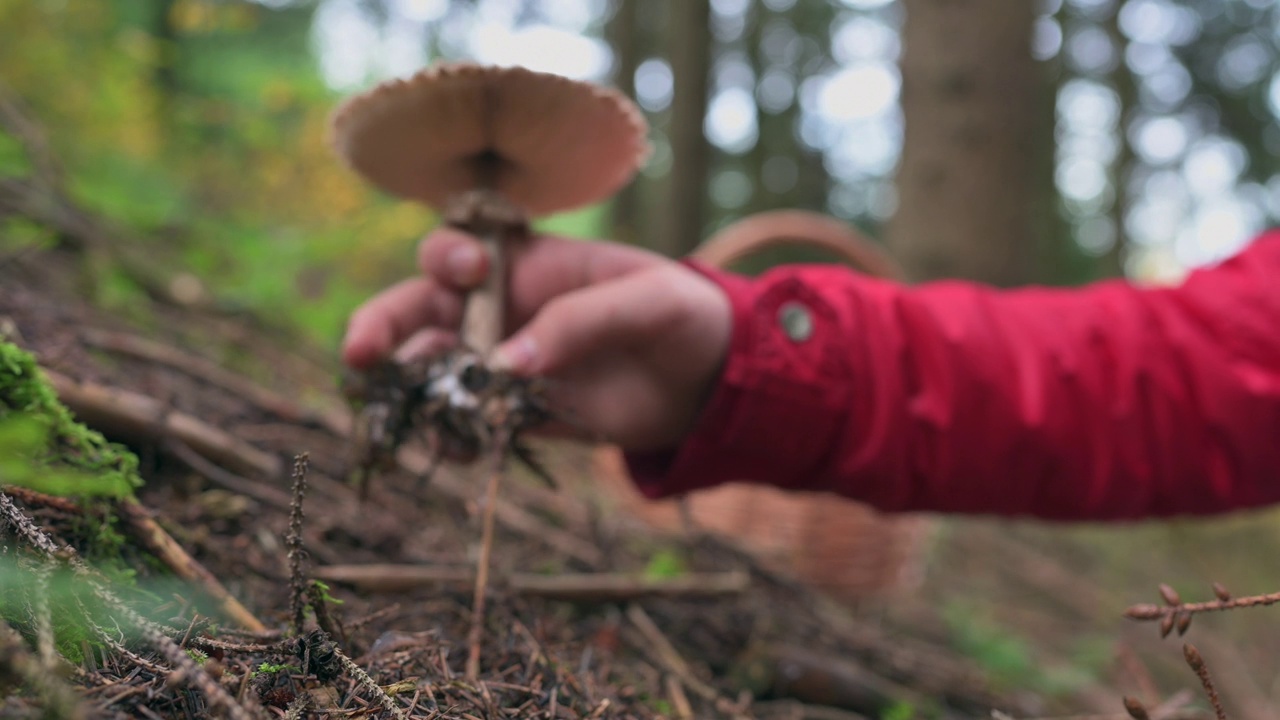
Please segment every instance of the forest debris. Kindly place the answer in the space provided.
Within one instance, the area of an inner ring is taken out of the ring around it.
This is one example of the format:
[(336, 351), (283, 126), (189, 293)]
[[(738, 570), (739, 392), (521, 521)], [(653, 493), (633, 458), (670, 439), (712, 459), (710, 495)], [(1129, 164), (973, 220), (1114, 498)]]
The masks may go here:
[(1197, 675), (1215, 713), (1217, 720), (1227, 720), (1227, 716), (1216, 687), (1213, 682), (1209, 669), (1198, 649), (1190, 643), (1183, 643), (1184, 657), (1188, 665)]
[(662, 579), (650, 578), (629, 574), (591, 573), (544, 575), (520, 575), (511, 577), (507, 583), (512, 590), (525, 595), (573, 602), (606, 603), (633, 601), (649, 598), (683, 599), (712, 598), (740, 595), (750, 587), (750, 576), (741, 570), (717, 573), (697, 573)]
[(664, 669), (678, 677), (687, 687), (705, 700), (714, 701), (720, 696), (714, 689), (697, 678), (692, 669), (670, 641), (644, 609), (639, 604), (631, 603), (625, 611), (626, 616), (646, 642), (647, 648), (655, 658), (663, 665)]
[(466, 678), (473, 682), (478, 679), (482, 646), (482, 636), (485, 620), (484, 612), (494, 538), (495, 511), (504, 462), (504, 449), (506, 444), (505, 438), (497, 444), (494, 454), (494, 461), (487, 484), (483, 512), (483, 523), (480, 553), (476, 565), (472, 618), (469, 636), (469, 650), (466, 668)]
[[(574, 534), (558, 529), (522, 508), (499, 497), (494, 507), (496, 520), (508, 529), (540, 542), (568, 557), (583, 563), (590, 567), (600, 567), (604, 562), (604, 555), (598, 547)], [(442, 472), (433, 479), (432, 487), (453, 498), (466, 502), (473, 501), (474, 488), (461, 478)], [(397, 462), (408, 472), (419, 475), (429, 467), (432, 461), (426, 454), (415, 448), (407, 447), (397, 452)]]
[(164, 447), (175, 457), (209, 482), (225, 490), (253, 499), (277, 510), (289, 511), (291, 501), (289, 493), (273, 485), (254, 481), (230, 472), (211, 462), (177, 438), (170, 437), (165, 440)]
[[(71, 546), (60, 546), (14, 505), (8, 494), (0, 493), (0, 519), (4, 520), (13, 534), (21, 539), (47, 564), (67, 563), (78, 579), (84, 580), (88, 591), (111, 613), (114, 622), (123, 623), (161, 654), (174, 669), (171, 682), (184, 682), (198, 689), (211, 703), (221, 706), (232, 720), (256, 720), (260, 715), (254, 706), (237, 701), (178, 645), (157, 626), (144, 618), (106, 587), (105, 583), (78, 555)], [(92, 653), (85, 653), (88, 658), (92, 659)]]
[[(549, 574), (515, 573), (497, 579), (501, 585), (517, 595), (572, 602), (593, 603), (615, 603), (657, 597), (672, 599), (714, 598), (741, 594), (750, 587), (750, 574), (740, 571), (715, 573), (692, 573), (673, 578), (650, 578), (628, 573), (565, 573)], [(363, 564), (317, 567), (313, 576), (325, 581), (346, 584), (366, 592), (396, 593), (427, 587), (462, 587), (474, 582), (475, 572), (473, 568), (453, 566)]]
[(334, 411), (321, 412), (302, 407), (282, 394), (263, 387), (202, 357), (181, 350), (172, 346), (134, 335), (86, 327), (80, 333), (81, 341), (94, 348), (143, 360), (183, 373), (236, 396), (288, 422), (322, 427), (337, 435), (344, 435), (350, 432), (350, 420), (346, 413)]
[[(258, 633), (266, 631), (266, 627), (234, 597), (207, 568), (190, 556), (175, 539), (157, 523), (151, 511), (135, 501), (125, 500), (115, 505), (120, 517), (137, 540), (180, 578), (196, 584), (206, 595), (215, 600), (226, 616), (248, 631)], [(28, 505), (51, 507), (76, 515), (82, 514), (85, 510), (72, 500), (48, 495), (24, 488), (12, 486), (0, 486), (0, 490)]]
[(691, 705), (679, 678), (671, 674), (667, 674), (664, 678), (665, 686), (675, 712), (676, 717), (682, 720), (691, 720), (694, 716)]
[[(795, 700), (788, 699), (757, 702), (752, 707), (763, 720), (871, 720), (867, 716), (850, 711), (822, 706), (805, 704)], [(992, 720), (1006, 720), (1005, 716), (993, 712)]]
[(0, 619), (0, 686), (6, 685), (12, 680), (19, 680), (34, 691), (44, 705), (46, 717), (61, 720), (83, 720), (86, 716), (86, 711), (74, 690), (62, 681), (60, 677), (29, 651), (22, 637), (6, 622)]
[(304, 573), (305, 552), (302, 540), (304, 514), (303, 507), (306, 490), (306, 481), (308, 457), (305, 453), (295, 457), (292, 474), (292, 496), (288, 529), (285, 535), (285, 544), (289, 569), (290, 606), (290, 633), (295, 635), (300, 633), (303, 624), (306, 604), (306, 580)]
[(188, 554), (176, 540), (157, 523), (149, 510), (135, 501), (122, 501), (117, 505), (120, 515), (126, 522), (137, 539), (149, 550), (159, 558), (179, 577), (195, 584), (206, 594), (216, 601), (224, 614), (242, 628), (251, 632), (259, 633), (267, 631), (266, 626), (229, 593), (219, 580), (202, 565)]
[[(43, 372), (63, 402), (86, 423), (113, 435), (158, 440), (167, 437), (182, 443), (190, 452), (227, 468), (235, 474), (268, 479), (282, 478), (285, 468), (280, 459), (190, 415), (166, 408), (159, 400), (124, 389), (75, 380), (44, 367)], [(576, 536), (557, 529), (517, 506), (499, 499), (495, 507), (496, 520), (508, 529), (544, 543), (560, 552), (590, 566), (599, 566), (604, 556), (594, 545)], [(258, 489), (237, 481), (235, 476), (208, 472), (210, 468), (195, 467), (198, 472), (227, 489), (244, 494), (274, 506), (287, 506), (284, 493), (264, 485)], [(474, 490), (458, 478), (441, 476), (434, 485), (453, 498), (470, 502)], [(421, 472), (430, 459), (414, 448), (405, 448), (397, 456), (398, 462), (410, 472)], [(174, 452), (193, 466), (201, 465), (189, 453), (183, 454), (179, 445)]]
[(436, 586), (469, 586), (474, 583), (475, 569), (470, 567), (419, 565), (367, 564), (321, 566), (314, 569), (313, 574), (316, 578), (324, 581), (349, 585), (364, 592), (383, 593), (395, 593)]
[(177, 438), (205, 457), (237, 473), (268, 479), (280, 478), (284, 467), (277, 457), (259, 450), (224, 431), (187, 414), (173, 410), (156, 399), (126, 390), (73, 379), (44, 367), (43, 373), (55, 389), (61, 401), (87, 424), (110, 434), (128, 437), (158, 439), (170, 436)]
[(738, 682), (761, 695), (792, 698), (808, 705), (820, 705), (848, 710), (872, 717), (882, 717), (894, 707), (903, 703), (919, 708), (927, 704), (921, 694), (886, 679), (843, 657), (791, 644), (769, 644), (753, 648), (738, 659), (733, 675)]

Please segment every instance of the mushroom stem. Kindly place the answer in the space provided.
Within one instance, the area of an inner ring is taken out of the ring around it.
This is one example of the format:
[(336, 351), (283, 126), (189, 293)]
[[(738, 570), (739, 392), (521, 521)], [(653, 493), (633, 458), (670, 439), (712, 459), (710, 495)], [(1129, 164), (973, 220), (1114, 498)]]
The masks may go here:
[(461, 337), (463, 344), (481, 355), (488, 355), (504, 338), (507, 285), (507, 250), (509, 242), (525, 237), (528, 233), (525, 214), (500, 195), (491, 191), (477, 190), (459, 196), (450, 203), (445, 215), (446, 221), (451, 225), (476, 236), (481, 242), (488, 257), (489, 271), (483, 284), (469, 294), (464, 312)]
[(489, 272), (482, 285), (471, 292), (467, 299), (462, 327), (462, 342), (482, 355), (488, 355), (502, 340), (505, 321), (507, 260), (505, 243), (501, 231), (491, 231), (478, 235), (487, 256)]

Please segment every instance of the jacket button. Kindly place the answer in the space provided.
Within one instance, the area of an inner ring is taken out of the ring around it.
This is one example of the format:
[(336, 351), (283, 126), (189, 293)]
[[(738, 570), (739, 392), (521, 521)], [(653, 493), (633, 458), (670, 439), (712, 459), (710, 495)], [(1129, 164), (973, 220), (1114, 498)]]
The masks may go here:
[(799, 343), (804, 342), (812, 336), (814, 329), (814, 324), (810, 311), (802, 303), (792, 301), (784, 303), (779, 309), (778, 320), (787, 337), (794, 342)]

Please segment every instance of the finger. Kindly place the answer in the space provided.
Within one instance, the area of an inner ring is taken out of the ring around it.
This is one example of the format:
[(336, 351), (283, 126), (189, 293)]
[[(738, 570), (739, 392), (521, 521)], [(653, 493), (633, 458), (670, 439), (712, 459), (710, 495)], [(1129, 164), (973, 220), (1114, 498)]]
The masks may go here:
[(442, 227), (430, 233), (418, 247), (418, 265), (422, 272), (445, 286), (459, 290), (468, 290), (479, 285), (487, 275), (489, 266), (488, 256), (477, 238), (453, 227)]
[(613, 281), (592, 285), (560, 296), (545, 305), (523, 329), (496, 349), (491, 360), (494, 367), (523, 375), (552, 374), (603, 351), (635, 346), (660, 332), (674, 320), (679, 311), (678, 291), (669, 280), (669, 272), (640, 272)]
[(439, 328), (429, 327), (416, 332), (400, 345), (395, 351), (393, 357), (400, 362), (408, 362), (422, 358), (436, 356), (456, 346), (458, 341), (457, 333)]
[(380, 293), (356, 310), (350, 318), (342, 349), (343, 361), (351, 367), (359, 369), (367, 367), (390, 353), (418, 329), (428, 326), (452, 328), (460, 322), (462, 311), (462, 299), (458, 294), (427, 278), (414, 278), (397, 284)]

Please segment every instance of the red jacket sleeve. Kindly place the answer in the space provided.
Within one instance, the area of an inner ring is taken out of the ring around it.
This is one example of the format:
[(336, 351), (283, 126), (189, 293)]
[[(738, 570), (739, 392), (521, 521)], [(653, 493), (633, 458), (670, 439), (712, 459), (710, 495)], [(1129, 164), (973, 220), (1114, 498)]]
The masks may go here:
[(752, 280), (700, 266), (731, 298), (734, 319), (731, 347), (717, 387), (695, 431), (677, 451), (659, 456), (629, 455), (628, 464), (641, 492), (656, 498), (731, 481), (760, 482), (785, 488), (834, 491), (888, 511), (932, 511), (1034, 516), (1060, 520), (1115, 519), (1219, 512), (1280, 502), (1280, 233), (1272, 233), (1222, 265), (1194, 272), (1178, 288), (1142, 289), (1117, 280), (1075, 289), (1026, 288), (1007, 292), (960, 281), (907, 287), (829, 266), (786, 267)]

